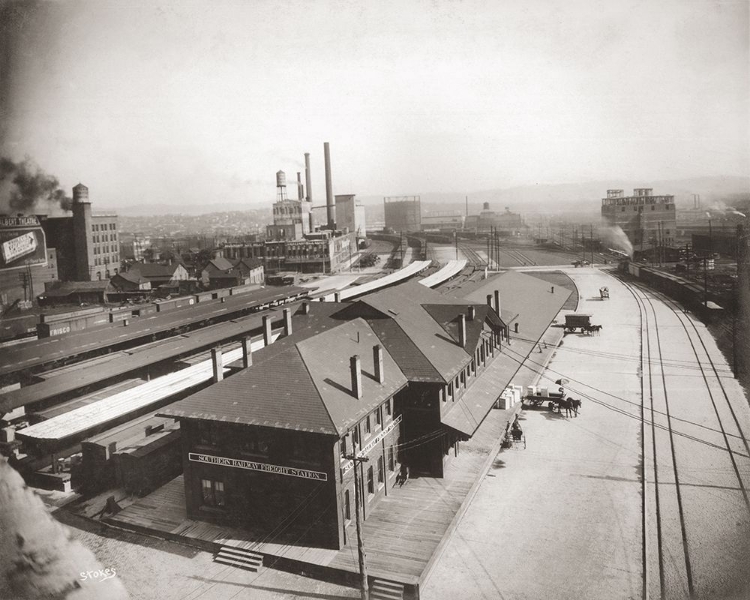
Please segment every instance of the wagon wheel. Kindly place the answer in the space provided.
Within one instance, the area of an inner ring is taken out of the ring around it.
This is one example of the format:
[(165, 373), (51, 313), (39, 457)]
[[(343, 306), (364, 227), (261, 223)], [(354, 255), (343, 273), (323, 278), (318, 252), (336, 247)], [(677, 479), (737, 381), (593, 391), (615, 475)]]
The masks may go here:
[(549, 401), (548, 404), (548, 409), (554, 411), (555, 407), (555, 402), (553, 401)]

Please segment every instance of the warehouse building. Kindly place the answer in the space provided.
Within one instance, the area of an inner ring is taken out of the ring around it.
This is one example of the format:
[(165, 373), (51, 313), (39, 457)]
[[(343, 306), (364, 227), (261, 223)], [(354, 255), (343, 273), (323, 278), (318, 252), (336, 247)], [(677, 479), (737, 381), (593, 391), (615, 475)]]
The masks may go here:
[(623, 189), (613, 189), (607, 190), (607, 197), (602, 200), (601, 213), (603, 222), (607, 226), (621, 228), (636, 250), (643, 250), (654, 246), (665, 247), (670, 247), (675, 244), (676, 228), (676, 215), (674, 199), (674, 195), (665, 195), (653, 196), (653, 188), (635, 188), (632, 196), (624, 196)]
[[(259, 533), (283, 526), (298, 531), (305, 541), (331, 548), (341, 548), (352, 535), (356, 468), (366, 517), (393, 487), (403, 464), (412, 472), (441, 478), (446, 463), (459, 452), (460, 440), (469, 438), (502, 390), (494, 376), (499, 347), (508, 330), (488, 304), (470, 304), (443, 296), (414, 281), (373, 294), (352, 304), (343, 304), (325, 319), (329, 326), (303, 329), (258, 352), (247, 369), (222, 382), (161, 410), (159, 414), (181, 420), (185, 498), (188, 518), (239, 526)], [(297, 318), (313, 318), (318, 310), (332, 310), (329, 304), (314, 303), (303, 308)], [(457, 415), (479, 404), (485, 412), (481, 417), (473, 410), (470, 424)], [(353, 465), (348, 456), (355, 451), (369, 462)]]

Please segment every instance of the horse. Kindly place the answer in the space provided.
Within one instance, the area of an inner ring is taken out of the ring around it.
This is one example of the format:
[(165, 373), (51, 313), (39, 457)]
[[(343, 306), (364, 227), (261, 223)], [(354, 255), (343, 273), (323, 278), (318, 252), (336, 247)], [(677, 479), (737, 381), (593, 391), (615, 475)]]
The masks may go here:
[(570, 401), (570, 405), (577, 418), (578, 414), (579, 409), (580, 411), (581, 406), (583, 403), (580, 398), (571, 398)]
[(592, 334), (599, 335), (600, 332), (602, 328), (602, 325), (589, 325), (585, 327), (585, 332), (588, 336), (588, 334)]
[(555, 401), (554, 404), (550, 401), (550, 408), (554, 409), (555, 404), (557, 407), (557, 412), (562, 415), (563, 408), (565, 411), (565, 416), (568, 417), (572, 415), (576, 417), (578, 416), (578, 411), (582, 405), (582, 401), (579, 399), (568, 398), (564, 399), (562, 398)]

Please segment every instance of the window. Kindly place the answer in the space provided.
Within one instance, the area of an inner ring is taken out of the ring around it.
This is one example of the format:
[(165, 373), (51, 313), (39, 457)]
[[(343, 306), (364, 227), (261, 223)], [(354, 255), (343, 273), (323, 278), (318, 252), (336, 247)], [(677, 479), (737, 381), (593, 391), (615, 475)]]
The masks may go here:
[(358, 426), (355, 426), (356, 427), (352, 430), (353, 450), (358, 444), (359, 446), (359, 433)]
[(453, 395), (453, 384), (451, 381), (448, 385), (447, 389), (447, 393), (448, 397), (452, 397)]
[(383, 458), (384, 457), (380, 456), (377, 463), (378, 469), (378, 484), (381, 485), (384, 483), (384, 463)]
[(370, 416), (368, 413), (365, 423), (366, 433), (369, 434), (371, 433), (371, 421)]
[(340, 445), (340, 451), (342, 458), (344, 457), (348, 454), (347, 449), (347, 440), (348, 436), (344, 436), (341, 440)]
[(350, 491), (347, 489), (344, 496), (344, 512), (345, 520), (350, 521), (351, 519)]
[(391, 445), (388, 449), (388, 467), (389, 471), (394, 471), (395, 469), (395, 454), (393, 445)]
[(382, 416), (381, 409), (379, 406), (375, 411), (376, 424), (379, 426), (382, 425)]
[(391, 416), (392, 414), (392, 406), (391, 404), (392, 400), (390, 399), (386, 402), (385, 406), (386, 408), (386, 412), (387, 416)]
[(374, 494), (375, 491), (374, 486), (374, 477), (373, 468), (374, 467), (370, 466), (367, 471), (367, 486), (369, 494)]
[(223, 482), (205, 479), (202, 479), (202, 495), (204, 506), (221, 507), (225, 506), (225, 499), (224, 486)]

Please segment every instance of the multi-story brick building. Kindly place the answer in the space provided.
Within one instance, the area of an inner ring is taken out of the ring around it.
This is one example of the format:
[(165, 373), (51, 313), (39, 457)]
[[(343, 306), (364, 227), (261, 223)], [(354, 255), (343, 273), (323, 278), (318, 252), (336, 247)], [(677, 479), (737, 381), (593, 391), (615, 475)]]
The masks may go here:
[(80, 183), (73, 188), (72, 217), (41, 217), (40, 220), (46, 235), (48, 247), (56, 248), (59, 278), (63, 281), (93, 281), (109, 279), (120, 271), (120, 259), (118, 221), (117, 215), (112, 213), (92, 213), (88, 187)]

